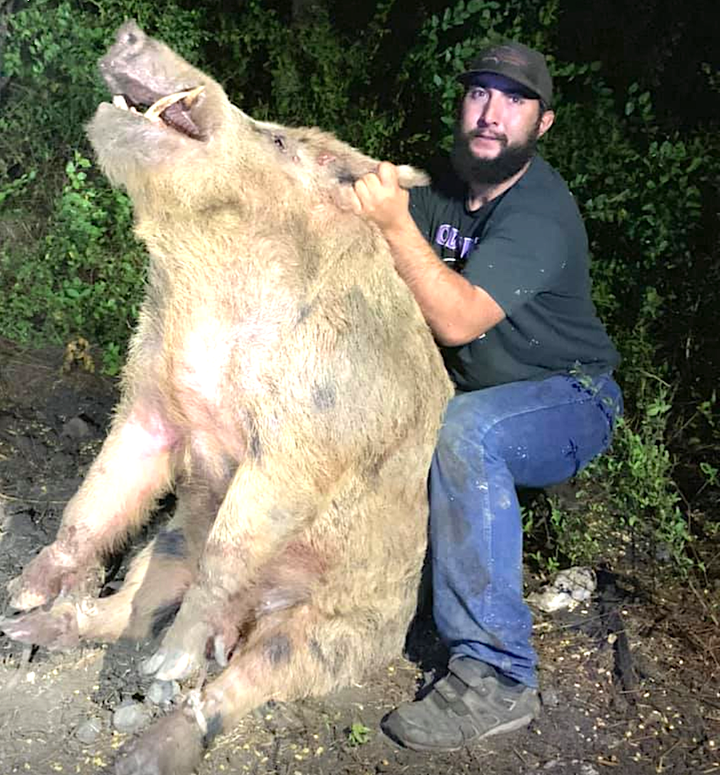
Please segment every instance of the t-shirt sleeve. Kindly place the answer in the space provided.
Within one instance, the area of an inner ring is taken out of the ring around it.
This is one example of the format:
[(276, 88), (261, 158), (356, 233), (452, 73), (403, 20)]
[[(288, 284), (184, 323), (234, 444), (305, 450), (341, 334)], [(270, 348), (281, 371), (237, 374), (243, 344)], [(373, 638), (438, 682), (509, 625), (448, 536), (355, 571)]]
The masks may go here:
[(424, 237), (429, 241), (431, 238), (432, 221), (430, 211), (430, 197), (429, 195), (431, 190), (429, 186), (420, 186), (410, 189), (409, 196), (409, 211), (419, 230)]
[(507, 216), (489, 230), (469, 255), (462, 274), (469, 282), (482, 288), (494, 299), (508, 316), (539, 293), (556, 288), (561, 274), (569, 259), (569, 248), (567, 235), (561, 225), (551, 218), (527, 213), (518, 213)]

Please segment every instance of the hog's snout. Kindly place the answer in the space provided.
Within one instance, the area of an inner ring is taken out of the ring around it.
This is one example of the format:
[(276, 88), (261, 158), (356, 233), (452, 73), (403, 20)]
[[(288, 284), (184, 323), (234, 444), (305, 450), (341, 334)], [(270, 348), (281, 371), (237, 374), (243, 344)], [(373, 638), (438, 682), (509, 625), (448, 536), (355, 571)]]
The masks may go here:
[(120, 49), (124, 50), (127, 54), (131, 55), (141, 50), (145, 43), (147, 37), (143, 31), (136, 22), (131, 20), (122, 25), (117, 32), (115, 46)]
[(148, 38), (141, 28), (133, 21), (128, 21), (118, 31), (115, 42), (105, 55), (100, 59), (98, 64), (101, 74), (111, 88), (122, 85), (118, 81), (122, 82), (121, 73), (129, 68), (130, 63), (140, 55), (145, 47)]

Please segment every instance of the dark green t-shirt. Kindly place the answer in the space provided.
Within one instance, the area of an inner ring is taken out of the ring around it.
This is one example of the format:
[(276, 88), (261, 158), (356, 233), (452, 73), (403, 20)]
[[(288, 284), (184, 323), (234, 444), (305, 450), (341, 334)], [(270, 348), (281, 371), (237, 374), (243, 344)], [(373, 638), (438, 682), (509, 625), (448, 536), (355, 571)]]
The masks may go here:
[(410, 211), (419, 228), (441, 258), (473, 284), (483, 288), (501, 307), (507, 316), (484, 335), (462, 346), (442, 348), (450, 377), (461, 390), (472, 390), (519, 380), (535, 380), (576, 370), (591, 376), (612, 370), (620, 359), (598, 318), (591, 297), (587, 235), (575, 201), (559, 174), (537, 155), (524, 175), (510, 189), (475, 212), (466, 208), (466, 187), (455, 177), (410, 191)]

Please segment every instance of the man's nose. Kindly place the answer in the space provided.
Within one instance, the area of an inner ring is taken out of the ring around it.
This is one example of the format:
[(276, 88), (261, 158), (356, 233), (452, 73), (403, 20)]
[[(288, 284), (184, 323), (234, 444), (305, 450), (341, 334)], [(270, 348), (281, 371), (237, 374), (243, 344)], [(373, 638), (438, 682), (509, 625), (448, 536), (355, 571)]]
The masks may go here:
[(501, 106), (499, 96), (498, 94), (491, 90), (490, 90), (479, 117), (479, 123), (483, 123), (487, 125), (495, 125), (499, 122), (500, 116), (500, 110)]

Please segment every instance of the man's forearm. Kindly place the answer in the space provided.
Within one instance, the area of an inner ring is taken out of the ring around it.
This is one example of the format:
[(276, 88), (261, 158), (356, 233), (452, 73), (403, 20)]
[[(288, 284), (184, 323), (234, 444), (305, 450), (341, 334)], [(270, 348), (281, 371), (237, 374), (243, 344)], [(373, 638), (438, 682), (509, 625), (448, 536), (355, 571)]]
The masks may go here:
[(407, 218), (383, 231), (391, 249), (398, 273), (410, 288), (438, 342), (447, 346), (456, 346), (471, 341), (484, 333), (502, 319), (503, 312), (487, 293), (444, 264), (421, 234), (409, 213)]

